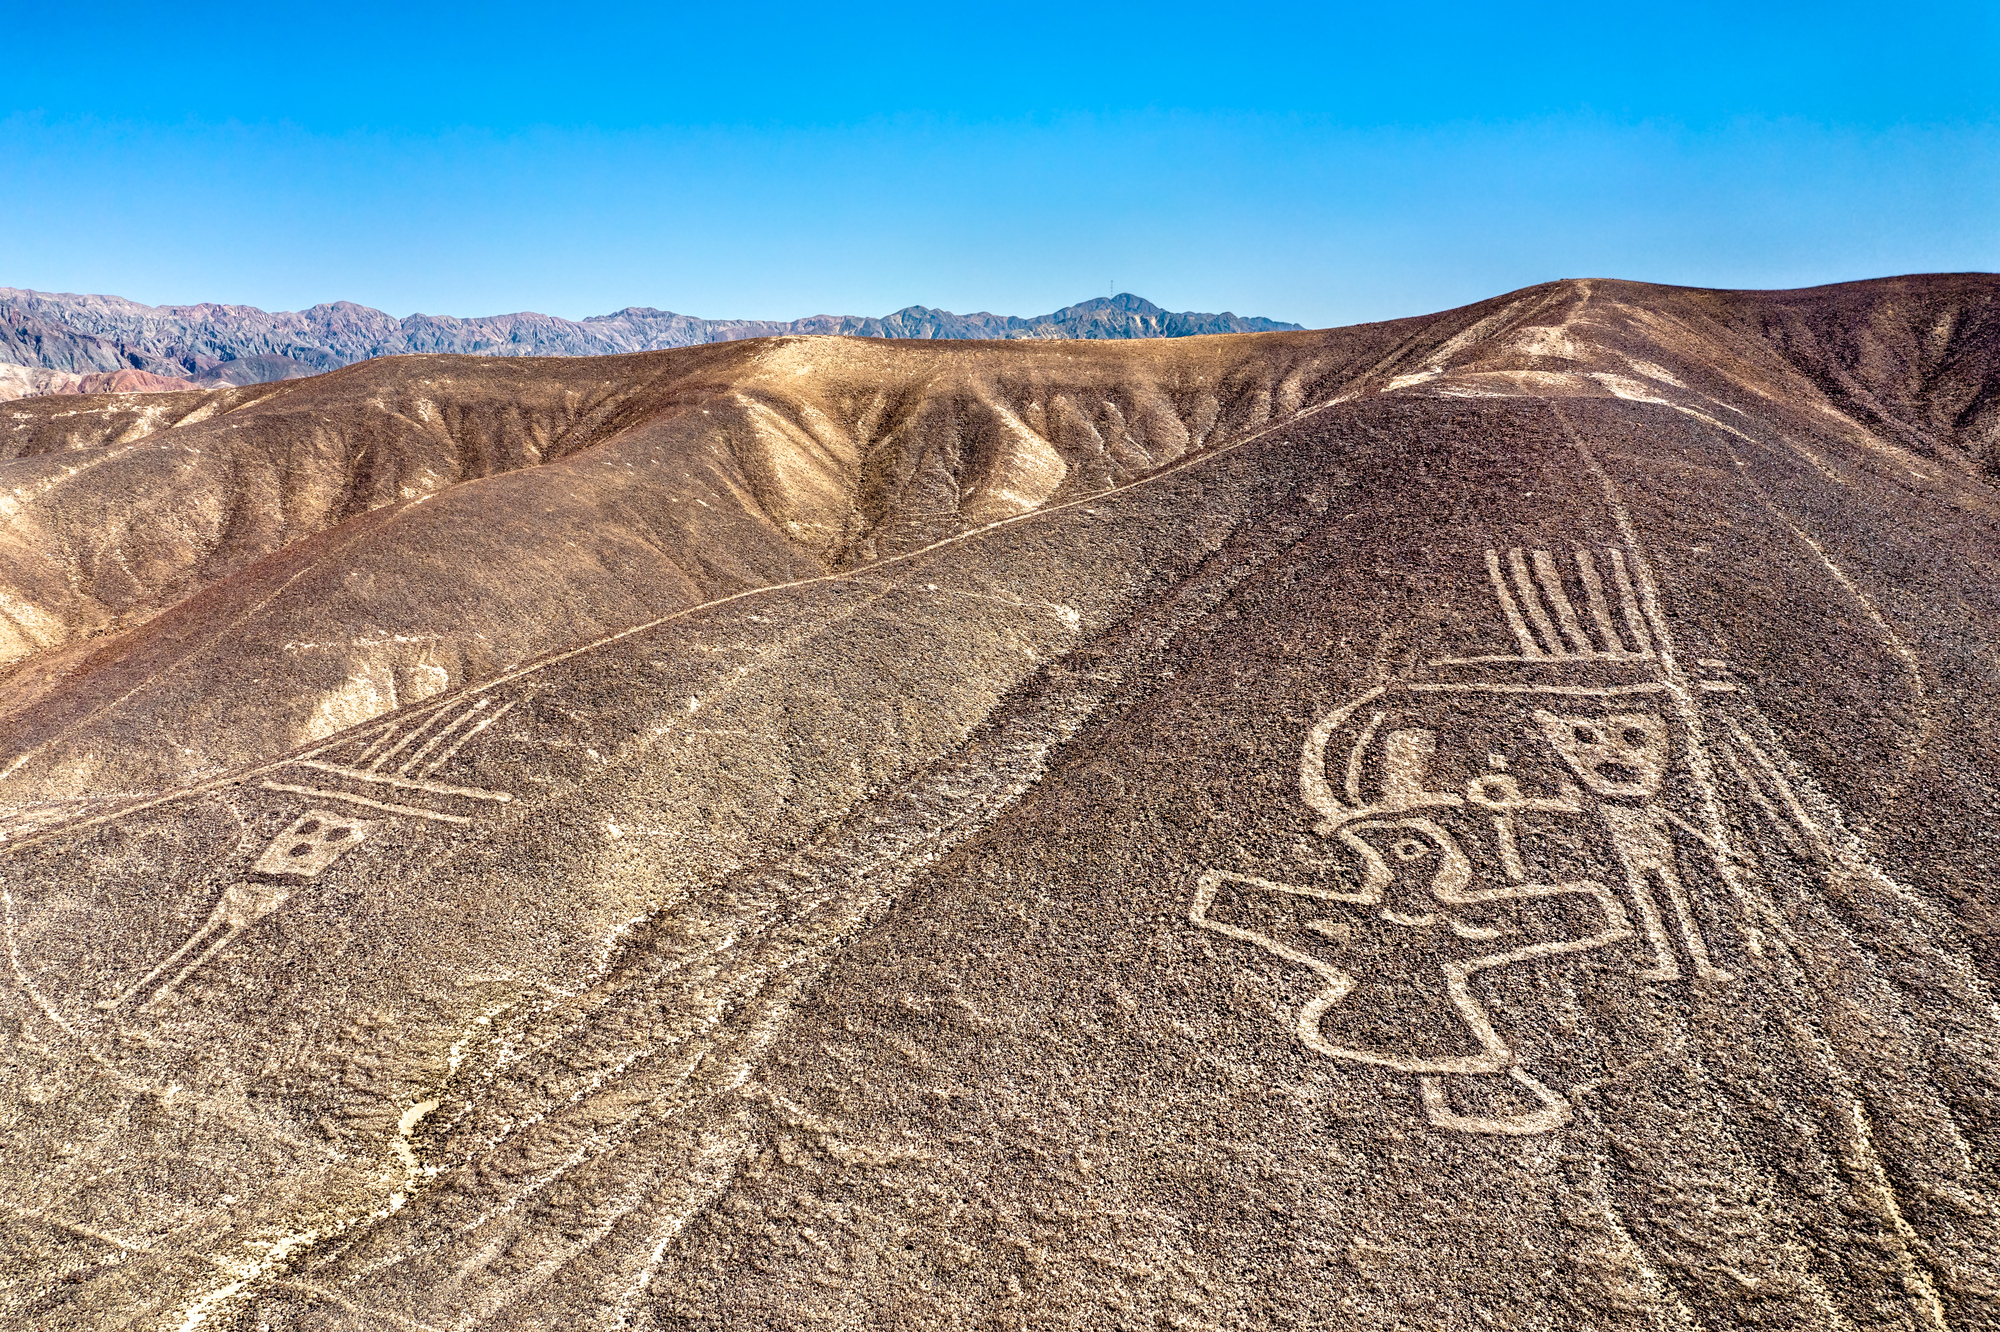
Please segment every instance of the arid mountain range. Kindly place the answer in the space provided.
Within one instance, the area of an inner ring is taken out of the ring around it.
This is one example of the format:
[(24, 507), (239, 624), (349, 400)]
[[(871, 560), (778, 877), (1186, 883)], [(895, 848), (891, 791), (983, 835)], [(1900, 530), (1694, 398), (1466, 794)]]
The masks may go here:
[[(308, 376), (380, 356), (439, 353), (497, 356), (585, 356), (657, 350), (760, 337), (806, 334), (908, 339), (1128, 339), (1298, 329), (1298, 325), (1228, 314), (1171, 313), (1131, 294), (1090, 300), (1037, 318), (947, 312), (914, 305), (882, 318), (823, 315), (792, 321), (710, 320), (637, 306), (578, 322), (530, 312), (466, 319), (418, 314), (401, 319), (344, 300), (297, 312), (269, 313), (252, 307), (211, 304), (153, 307), (116, 297), (46, 293), (0, 287), (0, 399), (37, 393), (110, 391), (82, 378), (93, 373), (126, 373), (117, 391), (158, 391), (166, 380), (237, 386)], [(131, 371), (156, 378), (137, 381)]]
[(1350, 328), (1143, 340), (901, 341), (790, 335), (588, 358), (401, 355), (273, 384), (27, 398), (1, 407), (0, 890), (7, 970), (0, 994), (0, 1324), (84, 1329), (1139, 1328), (1947, 1329), (2000, 1326), (2000, 277), (1972, 273), (1759, 293), (1563, 280), (1439, 314)]

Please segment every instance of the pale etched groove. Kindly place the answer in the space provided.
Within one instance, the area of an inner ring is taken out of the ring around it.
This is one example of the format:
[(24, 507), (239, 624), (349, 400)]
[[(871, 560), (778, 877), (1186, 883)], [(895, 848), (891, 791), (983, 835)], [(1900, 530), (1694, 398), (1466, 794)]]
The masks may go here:
[[(798, 1001), (840, 949), (886, 910), (916, 874), (988, 824), (1042, 778), (1052, 753), (1071, 740), (1149, 660), (1307, 529), (1303, 523), (1272, 522), (1251, 541), (1225, 544), (1177, 587), (1096, 644), (1084, 670), (1054, 662), (1010, 714), (991, 722), (959, 751), (857, 810), (802, 850), (768, 867), (740, 873), (717, 895), (737, 912), (713, 918), (701, 941), (676, 949), (656, 931), (635, 937), (632, 954), (612, 979), (576, 1001), (541, 1013), (539, 1025), (575, 1026), (574, 1038), (497, 1069), (489, 1081), (458, 1093), (479, 1099), (433, 1149), (438, 1179), (401, 1212), (321, 1253), (301, 1270), (319, 1285), (360, 1290), (407, 1316), (474, 1325), (501, 1316), (533, 1326), (537, 1299), (576, 1326), (616, 1326), (665, 1242), (722, 1187), (754, 1128), (754, 1069)], [(689, 1188), (694, 1156), (708, 1163), (705, 1188)], [(701, 1144), (699, 1149), (667, 1150), (670, 1141)], [(586, 1305), (595, 1321), (573, 1321)]]

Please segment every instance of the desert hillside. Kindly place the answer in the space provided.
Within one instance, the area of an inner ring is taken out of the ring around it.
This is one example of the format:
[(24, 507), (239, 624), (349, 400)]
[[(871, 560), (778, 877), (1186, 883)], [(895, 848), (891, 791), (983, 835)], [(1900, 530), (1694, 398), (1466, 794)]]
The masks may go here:
[(2000, 488), (2000, 277), (1975, 273), (1753, 293), (1565, 280), (1436, 315), (1347, 328), (1136, 340), (923, 341), (789, 335), (590, 358), (396, 355), (280, 383), (22, 398), (0, 406), (0, 874), (10, 982), (0, 989), (0, 1323), (46, 1328), (1963, 1328), (2000, 1326), (2000, 822)]

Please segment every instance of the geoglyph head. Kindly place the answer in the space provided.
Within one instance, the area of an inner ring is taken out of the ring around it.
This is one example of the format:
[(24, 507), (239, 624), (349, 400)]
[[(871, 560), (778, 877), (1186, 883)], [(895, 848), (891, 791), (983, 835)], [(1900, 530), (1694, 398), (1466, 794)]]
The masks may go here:
[(1603, 717), (1562, 715), (1538, 708), (1533, 714), (1549, 744), (1594, 794), (1602, 796), (1648, 797), (1658, 793), (1665, 775), (1669, 753), (1666, 722), (1653, 713), (1612, 713)]

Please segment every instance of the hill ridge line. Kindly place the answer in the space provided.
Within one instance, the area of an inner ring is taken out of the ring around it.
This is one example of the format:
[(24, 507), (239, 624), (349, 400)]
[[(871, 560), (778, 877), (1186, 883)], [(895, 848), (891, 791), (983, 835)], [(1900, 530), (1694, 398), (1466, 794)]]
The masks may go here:
[(781, 583), (749, 587), (616, 630), (585, 643), (569, 646), (484, 680), (447, 690), (444, 694), (384, 713), (284, 754), (199, 781), (145, 796), (102, 812), (52, 826), (17, 840), (0, 842), (0, 860), (54, 837), (192, 794), (236, 784), (315, 757), (352, 740), (362, 730), (398, 716), (422, 715), (467, 697), (491, 691), (573, 659), (712, 609), (759, 596), (822, 584), (861, 581), (879, 570), (907, 562), (1008, 528), (1084, 506), (1101, 503), (1167, 479), (1187, 469), (1225, 457), (1330, 408), (1351, 400), (1352, 394), (1341, 394), (1299, 410), (1242, 438), (1182, 458), (1109, 489), (1018, 513), (852, 569), (827, 572)]
[(769, 336), (823, 335), (925, 340), (1118, 340), (1266, 331), (1300, 331), (1301, 325), (1231, 313), (1171, 312), (1130, 293), (1092, 299), (1027, 318), (982, 311), (964, 314), (914, 304), (882, 317), (822, 314), (791, 320), (709, 319), (637, 305), (575, 321), (530, 311), (471, 317), (417, 313), (401, 318), (349, 301), (325, 302), (300, 311), (269, 312), (252, 306), (215, 303), (149, 306), (120, 297), (0, 287), (0, 397), (112, 390), (102, 376), (124, 374), (117, 391), (163, 391), (167, 387), (245, 385), (313, 375), (380, 356), (435, 353), (499, 356), (580, 356), (652, 351)]

